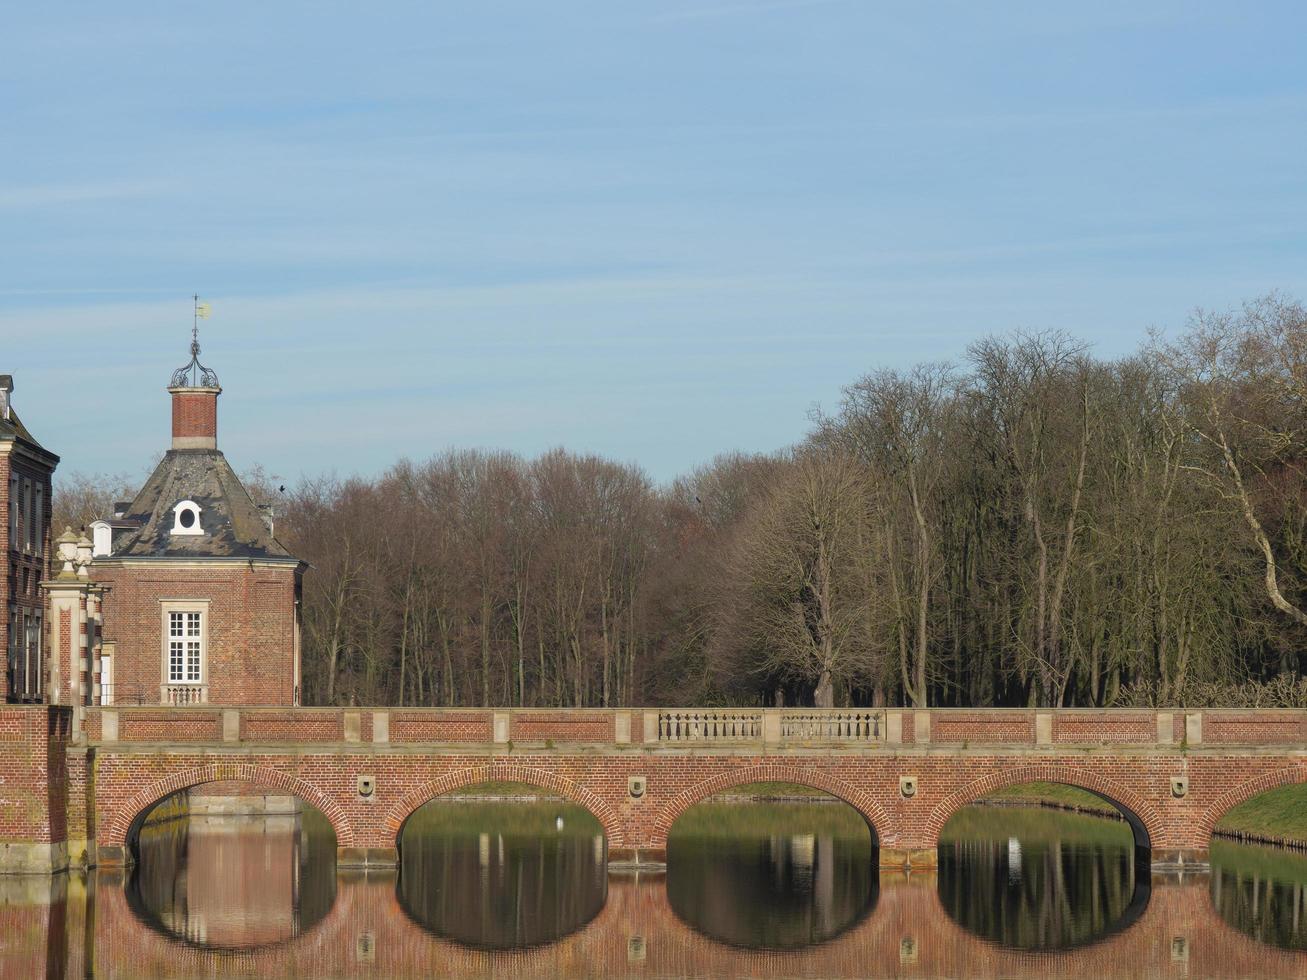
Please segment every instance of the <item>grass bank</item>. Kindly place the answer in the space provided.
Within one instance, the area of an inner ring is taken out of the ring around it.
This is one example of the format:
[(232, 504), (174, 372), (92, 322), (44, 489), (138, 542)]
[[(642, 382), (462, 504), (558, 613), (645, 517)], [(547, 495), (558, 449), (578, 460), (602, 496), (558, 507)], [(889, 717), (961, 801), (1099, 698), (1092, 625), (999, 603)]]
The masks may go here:
[[(1228, 839), (1254, 841), (1298, 848), (1307, 848), (1307, 783), (1274, 789), (1259, 795), (1230, 810), (1216, 826), (1216, 836)], [(980, 803), (992, 805), (1029, 805), (1053, 807), (1117, 817), (1118, 812), (1115, 807), (1093, 794), (1075, 787), (1051, 783), (1028, 783), (1001, 790), (982, 799)]]
[[(1230, 840), (1244, 840), (1307, 849), (1307, 783), (1268, 791), (1229, 811), (1217, 826), (1216, 835)], [(1042, 806), (1107, 817), (1120, 817), (1119, 812), (1112, 804), (1085, 790), (1063, 784), (1034, 782), (1006, 788), (980, 799), (982, 805), (1013, 806)], [(810, 786), (781, 782), (754, 782), (733, 787), (710, 798), (714, 802), (765, 802), (774, 803), (836, 801), (830, 794)], [(560, 799), (556, 794), (536, 786), (506, 782), (489, 782), (464, 788), (437, 799), (442, 801), (475, 800), (484, 802), (521, 799), (539, 801)]]

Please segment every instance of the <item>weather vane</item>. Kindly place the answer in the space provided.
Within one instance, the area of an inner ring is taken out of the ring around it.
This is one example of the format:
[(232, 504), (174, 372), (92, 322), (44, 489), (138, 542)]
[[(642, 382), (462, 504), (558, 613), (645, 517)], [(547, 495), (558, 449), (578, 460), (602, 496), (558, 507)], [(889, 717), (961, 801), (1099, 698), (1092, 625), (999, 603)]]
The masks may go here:
[(199, 363), (200, 345), (198, 339), (198, 320), (210, 318), (211, 304), (199, 300), (198, 294), (193, 294), (193, 314), (192, 337), (190, 348), (192, 357), (190, 362), (173, 373), (170, 387), (220, 387), (216, 373)]

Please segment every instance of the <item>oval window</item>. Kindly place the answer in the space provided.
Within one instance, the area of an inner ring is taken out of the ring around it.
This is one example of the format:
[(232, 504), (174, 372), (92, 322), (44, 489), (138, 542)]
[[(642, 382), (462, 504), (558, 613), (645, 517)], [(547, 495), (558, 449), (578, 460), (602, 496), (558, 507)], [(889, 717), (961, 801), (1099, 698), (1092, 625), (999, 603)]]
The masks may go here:
[(178, 516), (178, 521), (181, 526), (185, 528), (190, 528), (194, 526), (196, 520), (196, 516), (194, 510), (187, 508), (180, 510)]

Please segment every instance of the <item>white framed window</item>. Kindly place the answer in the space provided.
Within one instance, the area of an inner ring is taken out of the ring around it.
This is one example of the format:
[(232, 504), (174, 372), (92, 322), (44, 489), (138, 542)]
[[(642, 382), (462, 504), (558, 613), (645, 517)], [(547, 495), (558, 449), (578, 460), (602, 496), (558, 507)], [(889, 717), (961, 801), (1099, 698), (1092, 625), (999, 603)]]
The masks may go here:
[(163, 661), (162, 666), (162, 678), (165, 685), (202, 685), (207, 683), (207, 643), (209, 604), (207, 600), (168, 600), (162, 602)]
[(168, 683), (200, 683), (202, 678), (203, 641), (202, 611), (173, 611), (168, 614), (169, 620), (168, 645)]
[(183, 500), (173, 506), (174, 522), (171, 532), (174, 535), (200, 535), (204, 533), (201, 524), (200, 517), (202, 510), (196, 502), (189, 500)]

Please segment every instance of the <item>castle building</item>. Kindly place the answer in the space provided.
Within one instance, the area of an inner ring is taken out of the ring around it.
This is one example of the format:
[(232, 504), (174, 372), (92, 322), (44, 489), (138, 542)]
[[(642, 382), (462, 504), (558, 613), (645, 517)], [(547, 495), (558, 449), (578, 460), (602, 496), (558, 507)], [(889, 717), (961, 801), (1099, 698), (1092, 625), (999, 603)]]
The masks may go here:
[(60, 458), (39, 445), (13, 409), (13, 377), (0, 374), (0, 557), (0, 644), (7, 657), (0, 678), (0, 701), (72, 705), (125, 704), (296, 705), (300, 699), (300, 596), (305, 565), (274, 538), (271, 512), (255, 504), (217, 445), (217, 404), (221, 389), (216, 374), (199, 363), (199, 341), (193, 333), (190, 363), (174, 372), (168, 389), (172, 404), (172, 444), (137, 495), (89, 527), (93, 540), (69, 529), (52, 541), (52, 477)]
[(14, 384), (11, 375), (0, 375), (0, 514), (0, 562), (0, 646), (6, 653), (5, 669), (0, 674), (0, 702), (39, 702), (45, 699), (46, 673), (43, 662), (45, 621), (44, 598), (39, 585), (50, 573), (50, 525), (53, 472), (60, 458), (41, 446), (18, 418), (12, 403)]
[(198, 340), (193, 336), (190, 363), (173, 373), (170, 385), (172, 444), (133, 500), (116, 506), (112, 516), (91, 523), (92, 547), (86, 578), (99, 592), (97, 670), (86, 680), (87, 703), (149, 704), (292, 705), (300, 701), (300, 595), (304, 565), (275, 539), (271, 513), (255, 504), (217, 444), (217, 402), (222, 391), (216, 373), (200, 364)]

